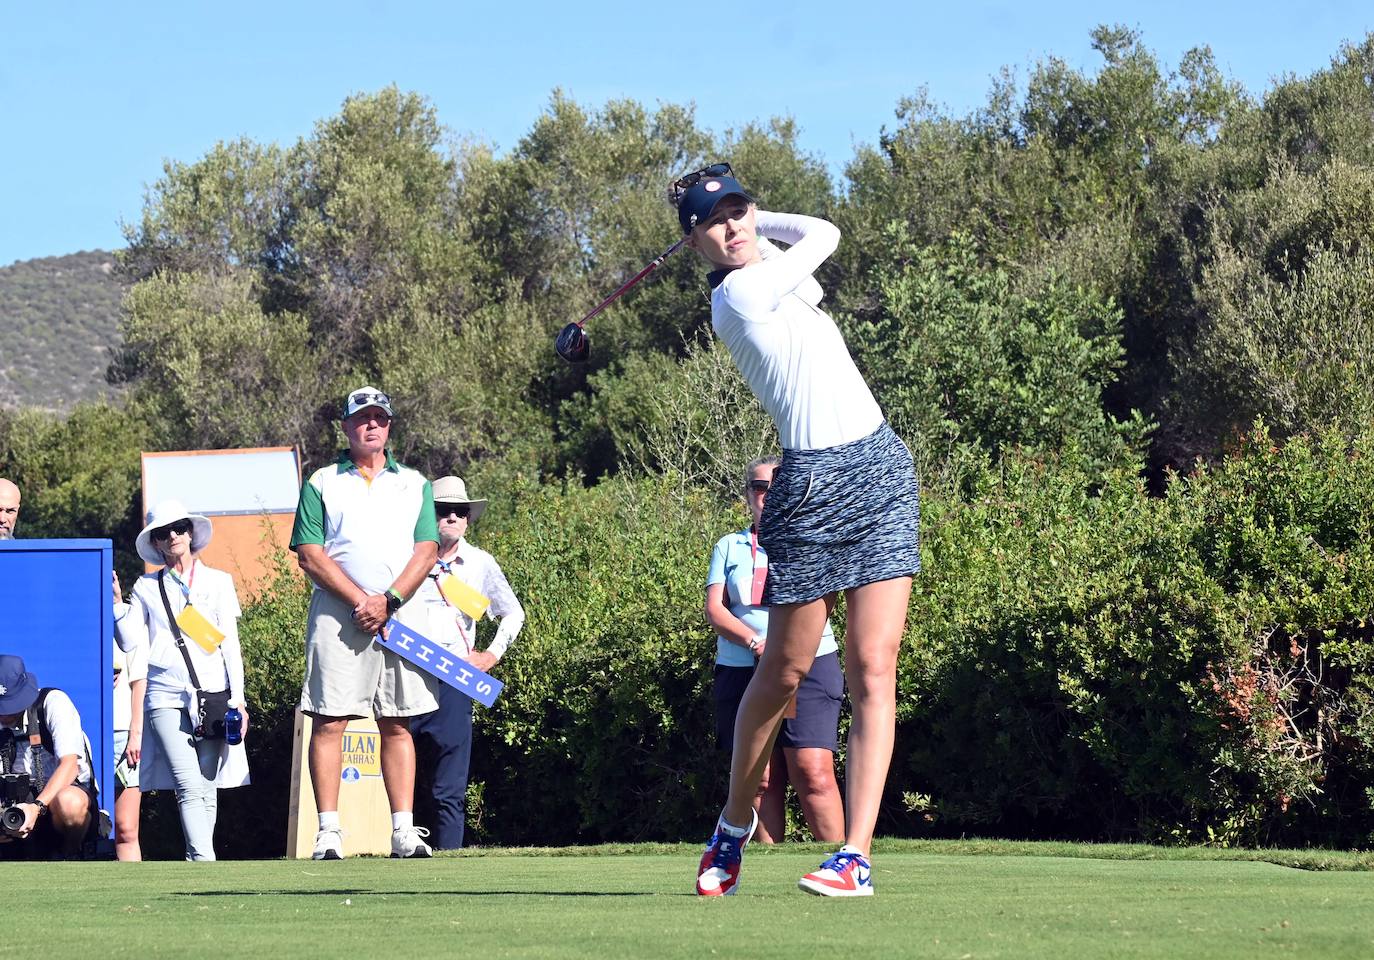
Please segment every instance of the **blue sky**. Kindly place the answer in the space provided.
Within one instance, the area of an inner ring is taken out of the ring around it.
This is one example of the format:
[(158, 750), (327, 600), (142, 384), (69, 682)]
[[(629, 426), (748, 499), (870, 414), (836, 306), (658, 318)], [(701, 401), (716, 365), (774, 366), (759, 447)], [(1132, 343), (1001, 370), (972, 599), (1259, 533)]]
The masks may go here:
[(1088, 70), (1097, 67), (1088, 32), (1100, 21), (1133, 25), (1162, 60), (1171, 67), (1190, 46), (1210, 45), (1222, 70), (1257, 94), (1283, 74), (1305, 75), (1326, 66), (1344, 41), (1360, 41), (1374, 26), (1374, 8), (1366, 2), (1093, 2), (817, 2), (706, 4), (630, 2), (385, 3), (241, 0), (232, 4), (150, 1), (129, 3), (0, 4), (0, 263), (122, 244), (119, 223), (137, 217), (146, 185), (158, 179), (164, 159), (194, 161), (218, 141), (239, 136), (291, 144), (337, 110), (346, 95), (394, 84), (430, 97), (447, 127), (507, 150), (528, 130), (557, 86), (593, 109), (611, 98), (630, 97), (646, 104), (695, 102), (700, 123), (717, 131), (787, 114), (800, 124), (804, 148), (823, 157), (838, 174), (858, 143), (874, 143), (902, 97), (925, 85), (933, 99), (961, 113), (980, 104), (1000, 66), (1025, 68), (1049, 54)]

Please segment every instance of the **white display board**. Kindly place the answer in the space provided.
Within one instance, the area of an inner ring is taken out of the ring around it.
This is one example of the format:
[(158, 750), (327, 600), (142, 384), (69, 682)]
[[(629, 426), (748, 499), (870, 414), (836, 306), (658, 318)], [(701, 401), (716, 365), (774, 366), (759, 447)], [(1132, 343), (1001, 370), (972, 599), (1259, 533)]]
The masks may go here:
[(145, 515), (153, 504), (168, 498), (181, 500), (190, 511), (209, 516), (286, 513), (295, 511), (301, 482), (299, 457), (294, 446), (229, 450), (147, 452), (142, 454), (142, 475)]

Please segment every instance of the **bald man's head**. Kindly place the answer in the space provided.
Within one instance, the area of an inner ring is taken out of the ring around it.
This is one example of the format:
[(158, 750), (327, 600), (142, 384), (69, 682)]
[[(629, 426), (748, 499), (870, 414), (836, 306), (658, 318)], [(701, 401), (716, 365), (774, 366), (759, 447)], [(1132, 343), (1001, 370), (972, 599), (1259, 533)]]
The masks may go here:
[(12, 482), (4, 478), (0, 478), (0, 539), (9, 539), (13, 538), (20, 506), (20, 492), (18, 487)]

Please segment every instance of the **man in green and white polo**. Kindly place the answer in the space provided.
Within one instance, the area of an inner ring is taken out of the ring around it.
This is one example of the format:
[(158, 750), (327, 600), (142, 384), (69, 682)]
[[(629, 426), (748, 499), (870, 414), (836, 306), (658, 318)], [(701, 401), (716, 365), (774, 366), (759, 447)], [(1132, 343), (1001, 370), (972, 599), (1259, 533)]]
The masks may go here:
[(393, 818), (392, 857), (430, 857), (426, 830), (413, 825), (415, 756), (408, 718), (436, 710), (437, 681), (372, 641), (390, 616), (423, 631), (427, 624), (422, 603), (408, 603), (435, 563), (438, 539), (431, 484), (422, 474), (395, 461), (387, 448), (393, 412), (389, 396), (368, 385), (351, 392), (344, 403), (342, 426), (350, 447), (335, 462), (313, 472), (302, 488), (291, 543), (301, 568), (315, 585), (309, 611), (306, 644), (306, 673), (300, 708), (314, 719), (309, 752), (309, 766), (319, 819), (314, 859), (340, 859), (343, 854), (338, 814), (342, 737), (349, 718), (375, 715), (381, 736), (380, 764)]

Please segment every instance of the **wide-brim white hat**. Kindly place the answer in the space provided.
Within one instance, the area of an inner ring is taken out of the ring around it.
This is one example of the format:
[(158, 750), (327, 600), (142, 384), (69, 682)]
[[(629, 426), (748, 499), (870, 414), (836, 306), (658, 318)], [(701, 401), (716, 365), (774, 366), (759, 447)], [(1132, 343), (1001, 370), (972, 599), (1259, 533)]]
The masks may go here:
[(468, 498), (465, 483), (462, 478), (455, 476), (447, 476), (434, 481), (432, 487), (434, 501), (436, 505), (442, 503), (465, 504), (469, 506), (469, 522), (476, 521), (484, 511), (488, 503), (486, 499), (474, 500)]
[(152, 543), (152, 531), (186, 518), (192, 522), (191, 543), (191, 553), (199, 553), (210, 542), (213, 530), (210, 520), (205, 516), (190, 513), (179, 500), (170, 499), (158, 502), (148, 513), (146, 525), (137, 536), (135, 546), (137, 554), (149, 565), (162, 566), (167, 562), (161, 552)]

